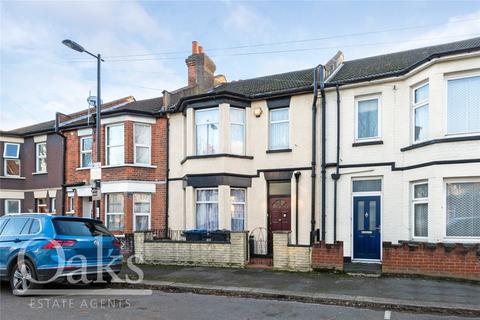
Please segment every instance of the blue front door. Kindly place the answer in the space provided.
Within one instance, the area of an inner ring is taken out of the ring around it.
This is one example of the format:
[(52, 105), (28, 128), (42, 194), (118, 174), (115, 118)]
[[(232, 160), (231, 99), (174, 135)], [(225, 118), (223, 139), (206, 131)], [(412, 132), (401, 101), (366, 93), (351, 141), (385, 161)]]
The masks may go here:
[(356, 196), (354, 199), (354, 208), (353, 213), (354, 217), (353, 221), (354, 225), (353, 230), (354, 234), (353, 235), (354, 250), (353, 255), (354, 259), (367, 259), (380, 260), (381, 240), (380, 232), (381, 220), (380, 196)]

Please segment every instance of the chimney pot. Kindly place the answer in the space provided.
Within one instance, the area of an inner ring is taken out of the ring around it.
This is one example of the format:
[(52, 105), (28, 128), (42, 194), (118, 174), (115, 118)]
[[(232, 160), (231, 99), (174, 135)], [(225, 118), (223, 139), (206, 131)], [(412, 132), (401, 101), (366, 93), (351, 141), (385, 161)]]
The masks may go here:
[(192, 54), (198, 54), (199, 52), (199, 46), (197, 41), (192, 41)]
[(198, 46), (198, 53), (203, 53), (203, 47), (202, 46)]

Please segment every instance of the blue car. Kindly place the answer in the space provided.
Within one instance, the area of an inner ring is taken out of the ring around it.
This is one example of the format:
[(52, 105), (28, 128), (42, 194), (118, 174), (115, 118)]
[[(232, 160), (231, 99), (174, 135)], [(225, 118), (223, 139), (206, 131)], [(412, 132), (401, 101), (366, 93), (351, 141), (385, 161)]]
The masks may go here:
[(70, 278), (75, 279), (101, 279), (107, 282), (111, 281), (113, 273), (117, 274), (121, 271), (122, 257), (120, 250), (121, 242), (98, 220), (65, 216), (54, 216), (46, 214), (11, 214), (0, 217), (0, 279), (9, 281), (14, 294), (24, 294), (30, 289), (38, 288), (41, 284)]

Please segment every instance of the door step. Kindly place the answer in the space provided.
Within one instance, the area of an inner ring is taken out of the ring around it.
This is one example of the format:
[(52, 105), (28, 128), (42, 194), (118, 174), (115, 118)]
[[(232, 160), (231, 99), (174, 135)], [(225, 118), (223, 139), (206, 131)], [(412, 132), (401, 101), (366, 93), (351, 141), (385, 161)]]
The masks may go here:
[(382, 265), (378, 263), (368, 263), (353, 262), (349, 263), (345, 263), (344, 266), (344, 271), (348, 274), (353, 275), (366, 276), (377, 277), (381, 276)]
[(254, 258), (250, 258), (247, 268), (262, 269), (272, 269), (273, 267), (273, 258), (253, 257)]

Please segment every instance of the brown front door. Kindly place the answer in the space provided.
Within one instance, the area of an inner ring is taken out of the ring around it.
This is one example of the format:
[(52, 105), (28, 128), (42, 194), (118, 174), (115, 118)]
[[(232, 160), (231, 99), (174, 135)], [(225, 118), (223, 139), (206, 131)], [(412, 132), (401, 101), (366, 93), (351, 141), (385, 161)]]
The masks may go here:
[(268, 204), (269, 221), (268, 236), (268, 253), (270, 256), (273, 252), (273, 231), (291, 231), (291, 196), (275, 195), (274, 197), (273, 195), (269, 197)]

